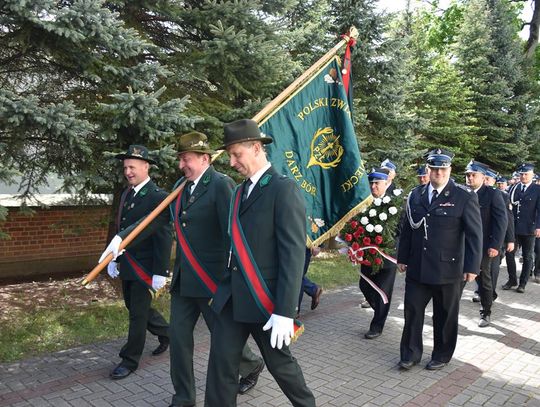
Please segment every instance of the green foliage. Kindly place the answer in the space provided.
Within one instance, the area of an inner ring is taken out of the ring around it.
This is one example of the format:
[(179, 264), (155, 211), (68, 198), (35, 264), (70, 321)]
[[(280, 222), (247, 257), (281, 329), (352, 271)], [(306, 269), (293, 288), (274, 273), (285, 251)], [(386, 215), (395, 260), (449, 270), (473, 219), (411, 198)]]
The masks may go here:
[(475, 117), (479, 136), (483, 138), (482, 148), (477, 151), (475, 158), (486, 163), (503, 172), (511, 172), (517, 163), (528, 156), (528, 148), (526, 141), (527, 130), (534, 115), (530, 114), (532, 93), (526, 84), (528, 80), (524, 74), (522, 48), (517, 36), (515, 24), (516, 18), (508, 2), (502, 1), (471, 0), (467, 5), (464, 21), (456, 43), (456, 54), (458, 58), (458, 66), (464, 82), (472, 90), (472, 97), (475, 107)]

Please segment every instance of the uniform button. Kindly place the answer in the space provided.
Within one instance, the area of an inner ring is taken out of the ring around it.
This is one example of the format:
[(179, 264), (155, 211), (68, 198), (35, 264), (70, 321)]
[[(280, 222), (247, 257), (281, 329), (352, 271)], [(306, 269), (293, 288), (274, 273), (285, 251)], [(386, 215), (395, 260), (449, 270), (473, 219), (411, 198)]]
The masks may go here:
[(425, 246), (423, 249), (424, 251), (428, 249), (426, 248)]
[(126, 220), (125, 216), (124, 218), (123, 216), (122, 220)]
[(233, 271), (237, 271), (237, 267), (235, 265), (233, 268)]
[(186, 211), (182, 211), (182, 214), (185, 215), (186, 213)]
[(455, 258), (452, 258), (452, 261), (455, 261)]
[(431, 215), (428, 213), (427, 216), (428, 217)]
[(184, 223), (186, 222), (182, 223), (182, 227), (186, 227), (186, 223)]

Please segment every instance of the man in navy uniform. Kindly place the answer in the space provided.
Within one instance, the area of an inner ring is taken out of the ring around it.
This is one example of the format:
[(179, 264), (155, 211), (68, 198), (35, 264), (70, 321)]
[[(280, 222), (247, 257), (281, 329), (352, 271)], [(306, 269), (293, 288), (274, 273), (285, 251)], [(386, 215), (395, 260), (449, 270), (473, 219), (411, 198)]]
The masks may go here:
[[(375, 339), (381, 335), (390, 309), (392, 296), (396, 273), (396, 264), (383, 258), (383, 263), (378, 271), (373, 273), (373, 267), (362, 264), (361, 269), (362, 274), (368, 278), (380, 288), (386, 295), (388, 302), (385, 304), (381, 296), (370, 284), (365, 278), (361, 277), (359, 281), (359, 287), (371, 308), (375, 311), (370, 324), (370, 329), (363, 335), (367, 339)], [(368, 178), (370, 185), (371, 193), (374, 198), (383, 198), (388, 190), (388, 173), (382, 168), (374, 169), (368, 174)]]
[[(491, 268), (491, 263), (494, 258), (499, 256), (499, 252), (502, 246), (507, 226), (508, 219), (503, 198), (501, 192), (488, 185), (490, 183), (494, 184), (495, 180), (493, 171), (489, 170), (488, 166), (477, 161), (471, 161), (467, 166), (465, 172), (468, 186), (472, 188), (477, 194), (481, 212), (483, 241), (482, 258), (480, 266), (480, 273), (476, 279), (481, 305), (479, 327), (487, 327), (490, 323), (491, 309), (493, 301), (493, 286)], [(488, 177), (492, 179), (486, 181)]]
[(124, 175), (129, 185), (122, 194), (117, 217), (117, 233), (101, 256), (100, 262), (111, 252), (115, 261), (108, 264), (108, 274), (114, 278), (120, 276), (125, 305), (129, 312), (129, 327), (127, 343), (123, 346), (119, 354), (123, 361), (109, 374), (112, 379), (121, 379), (126, 377), (138, 368), (139, 361), (145, 344), (146, 330), (157, 336), (160, 344), (153, 352), (155, 356), (167, 350), (169, 342), (168, 324), (161, 314), (151, 307), (152, 293), (162, 288), (165, 284), (168, 272), (172, 240), (168, 214), (165, 210), (145, 229), (130, 244), (124, 252), (119, 253), (119, 247), (122, 240), (132, 230), (132, 226), (145, 217), (165, 199), (167, 193), (156, 186), (149, 176), (150, 165), (155, 163), (149, 156), (146, 147), (138, 145), (130, 145), (127, 153), (115, 155), (118, 159), (123, 160)]
[(380, 166), (388, 171), (388, 181), (387, 179), (388, 184), (387, 193), (391, 194), (396, 187), (394, 180), (397, 174), (397, 165), (388, 159), (385, 159), (381, 164)]
[(515, 251), (511, 253), (507, 258), (507, 264), (509, 277), (507, 283), (502, 286), (503, 290), (508, 290), (517, 285), (517, 293), (523, 293), (533, 266), (533, 254), (535, 242), (535, 238), (540, 237), (540, 186), (533, 183), (534, 167), (532, 164), (522, 164), (518, 170), (520, 179), (519, 183), (515, 184), (510, 188), (509, 193), (514, 215), (516, 243), (522, 248), (523, 264), (518, 286), (515, 256)]
[(212, 309), (217, 313), (212, 334), (206, 389), (205, 405), (209, 407), (230, 407), (236, 405), (238, 367), (242, 350), (249, 336), (253, 337), (259, 348), (269, 371), (292, 404), (296, 406), (315, 407), (315, 399), (305, 382), (300, 366), (288, 348), (294, 334), (296, 309), (301, 283), (305, 255), (306, 225), (305, 203), (299, 187), (294, 181), (277, 173), (268, 161), (263, 146), (274, 141), (260, 133), (257, 123), (252, 120), (243, 119), (224, 125), (224, 146), (230, 158), (230, 165), (247, 180), (235, 190), (231, 207), (229, 227), (231, 239), (231, 251), (225, 278), (220, 283), (212, 303)]
[(496, 185), (498, 189), (504, 192), (506, 192), (506, 191), (508, 187), (508, 181), (505, 177), (499, 176), (498, 176), (496, 180)]
[[(171, 377), (175, 391), (171, 406), (194, 406), (196, 402), (195, 380), (193, 371), (194, 327), (201, 313), (208, 328), (212, 332), (214, 315), (208, 304), (214, 293), (220, 280), (224, 277), (228, 253), (230, 245), (227, 230), (230, 199), (235, 182), (227, 176), (216, 171), (211, 164), (211, 155), (216, 152), (209, 148), (206, 135), (199, 132), (191, 132), (181, 136), (178, 143), (179, 168), (185, 176), (178, 181), (187, 181), (181, 195), (170, 206), (177, 239), (176, 258), (171, 285), (170, 353), (171, 363), (170, 367)], [(238, 391), (242, 394), (254, 387), (264, 366), (262, 359), (254, 354), (247, 345), (243, 350), (240, 366), (241, 377)]]
[[(504, 185), (506, 184), (506, 179), (502, 177), (497, 177), (497, 187), (500, 192), (505, 204), (505, 209), (507, 216), (507, 226), (505, 234), (503, 246), (501, 248), (500, 255), (492, 260), (491, 265), (493, 292), (493, 300), (495, 301), (498, 296), (496, 290), (500, 268), (501, 260), (506, 257), (506, 255), (514, 251), (515, 245), (514, 222), (512, 207), (509, 196)], [(478, 298), (478, 302), (480, 302)]]
[(401, 359), (398, 365), (403, 369), (410, 369), (421, 360), (423, 349), (422, 333), (426, 306), (433, 298), (433, 314), (434, 346), (430, 362), (425, 366), (429, 370), (441, 369), (451, 360), (457, 342), (459, 305), (463, 281), (473, 281), (479, 271), (482, 254), (482, 224), (477, 195), (468, 187), (456, 184), (450, 180), (452, 153), (443, 149), (434, 149), (427, 153), (427, 163), (429, 167), (430, 183), (424, 186), (418, 186), (409, 193), (406, 208), (406, 215), (402, 224), (398, 249), (398, 268), (400, 272), (406, 272), (406, 281), (404, 305), (405, 323), (402, 336), (400, 349)]
[(420, 165), (416, 171), (417, 175), (418, 184), (421, 185), (425, 185), (430, 182), (429, 181), (429, 176), (427, 167), (424, 165)]

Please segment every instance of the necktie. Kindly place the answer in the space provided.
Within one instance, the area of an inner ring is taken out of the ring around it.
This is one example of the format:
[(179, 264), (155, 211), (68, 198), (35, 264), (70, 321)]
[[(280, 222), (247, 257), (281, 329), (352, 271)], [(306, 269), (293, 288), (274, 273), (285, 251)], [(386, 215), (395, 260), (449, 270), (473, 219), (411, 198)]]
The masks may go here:
[(248, 178), (245, 182), (242, 197), (242, 202), (244, 202), (248, 197), (249, 193), (249, 189), (252, 183), (253, 182), (249, 179)]
[(126, 196), (125, 202), (129, 202), (134, 196), (135, 195), (135, 191), (133, 187), (132, 186)]
[(438, 196), (438, 192), (435, 188), (432, 192), (432, 197), (430, 201), (430, 203), (434, 201), (437, 197)]
[(189, 199), (191, 195), (192, 185), (193, 187), (194, 182), (192, 181), (188, 181), (186, 184), (185, 189), (185, 193), (186, 199)]
[(523, 184), (522, 183), (521, 190), (522, 195), (525, 191), (526, 189), (526, 186)]

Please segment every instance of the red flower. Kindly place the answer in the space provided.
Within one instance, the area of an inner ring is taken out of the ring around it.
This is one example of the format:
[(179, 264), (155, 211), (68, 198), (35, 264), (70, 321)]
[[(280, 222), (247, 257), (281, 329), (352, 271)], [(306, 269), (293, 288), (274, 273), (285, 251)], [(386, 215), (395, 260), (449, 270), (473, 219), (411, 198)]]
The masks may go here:
[(351, 241), (353, 236), (352, 235), (347, 233), (346, 235), (345, 233), (345, 240), (350, 242)]
[(356, 220), (352, 220), (350, 223), (350, 225), (352, 229), (356, 229), (358, 225), (358, 222)]
[(382, 236), (378, 235), (375, 238), (375, 243), (379, 245), (380, 244), (384, 241), (383, 240)]
[(368, 237), (364, 237), (363, 240), (363, 244), (366, 245), (370, 245), (371, 243), (371, 239)]
[(374, 259), (374, 263), (377, 265), (381, 265), (383, 261), (382, 260), (382, 259), (378, 257)]
[(362, 263), (363, 264), (367, 266), (371, 266), (371, 262), (368, 260), (363, 260)]
[(377, 254), (377, 250), (373, 248), (371, 248), (370, 250), (369, 248), (369, 253), (373, 255)]
[(353, 251), (354, 250), (355, 251), (359, 249), (360, 247), (360, 246), (357, 242), (353, 242), (351, 247)]
[(363, 257), (364, 256), (364, 252), (365, 251), (361, 250), (357, 252), (357, 256), (359, 257)]
[(357, 230), (357, 233), (358, 231), (361, 235), (362, 234), (366, 231), (365, 230), (362, 226), (359, 226)]
[(356, 230), (353, 234), (354, 238), (358, 239), (361, 235), (362, 233), (358, 230)]

